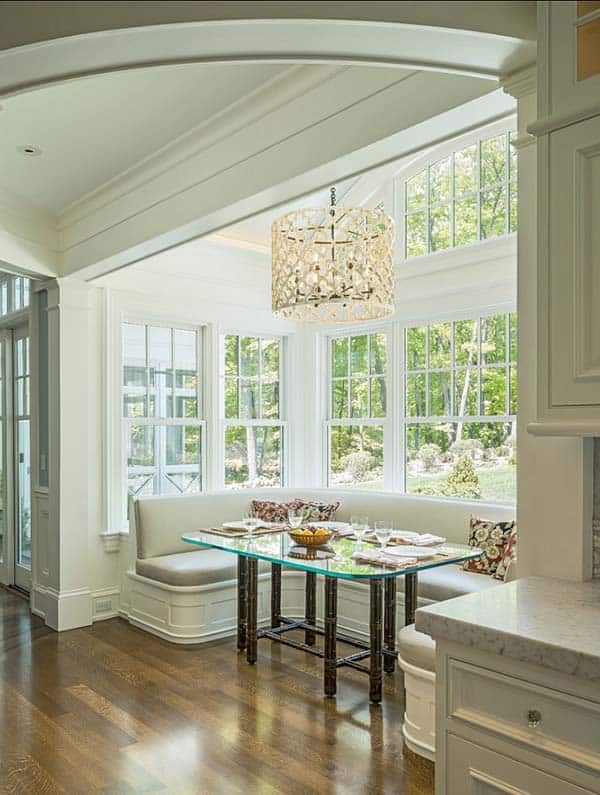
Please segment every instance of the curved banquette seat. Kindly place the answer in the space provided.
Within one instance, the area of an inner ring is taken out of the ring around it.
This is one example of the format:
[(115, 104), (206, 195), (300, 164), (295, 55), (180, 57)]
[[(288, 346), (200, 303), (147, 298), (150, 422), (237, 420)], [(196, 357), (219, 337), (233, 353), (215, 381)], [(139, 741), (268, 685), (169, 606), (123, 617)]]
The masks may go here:
[[(222, 551), (197, 549), (182, 541), (181, 536), (186, 532), (221, 525), (224, 521), (238, 519), (248, 510), (252, 499), (283, 501), (300, 498), (340, 503), (335, 519), (348, 522), (353, 514), (366, 514), (371, 521), (390, 519), (407, 530), (435, 532), (457, 543), (466, 543), (470, 514), (476, 514), (494, 520), (514, 519), (514, 509), (505, 506), (487, 505), (372, 491), (327, 489), (284, 488), (209, 492), (187, 496), (151, 496), (134, 499), (131, 511), (130, 556), (122, 610), (132, 621), (149, 630), (178, 642), (197, 642), (229, 634), (235, 627), (235, 583), (237, 562), (235, 556)], [(419, 597), (422, 603), (441, 600), (497, 585), (498, 581), (486, 576), (465, 572), (457, 566), (446, 566), (421, 573), (419, 580)], [(348, 610), (346, 629), (361, 632), (363, 627), (360, 619), (351, 617), (365, 606), (364, 586), (346, 582), (340, 592), (342, 624), (344, 599)], [(286, 609), (300, 613), (302, 609), (302, 584), (289, 582), (289, 599), (298, 601)], [(262, 566), (264, 586), (268, 590), (268, 574)], [(288, 578), (298, 580), (300, 574), (289, 571)]]

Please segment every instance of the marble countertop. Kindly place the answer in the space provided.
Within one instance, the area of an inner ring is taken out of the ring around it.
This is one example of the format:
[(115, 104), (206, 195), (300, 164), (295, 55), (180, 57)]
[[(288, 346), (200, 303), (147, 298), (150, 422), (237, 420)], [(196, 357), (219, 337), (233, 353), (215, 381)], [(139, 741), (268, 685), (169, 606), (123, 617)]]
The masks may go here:
[(421, 608), (416, 613), (416, 629), (437, 639), (451, 641), (493, 653), (546, 667), (556, 671), (600, 681), (600, 581), (577, 582), (545, 578), (525, 578), (477, 593), (473, 593)]

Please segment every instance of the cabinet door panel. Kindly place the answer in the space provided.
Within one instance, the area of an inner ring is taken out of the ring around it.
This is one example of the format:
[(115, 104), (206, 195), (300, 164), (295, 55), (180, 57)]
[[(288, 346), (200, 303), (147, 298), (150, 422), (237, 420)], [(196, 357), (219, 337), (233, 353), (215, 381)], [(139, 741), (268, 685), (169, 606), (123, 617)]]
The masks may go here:
[(548, 337), (550, 408), (600, 406), (600, 259), (600, 117), (551, 133), (549, 148), (549, 206), (548, 229), (550, 244), (548, 248), (548, 329), (541, 329), (543, 340), (545, 331)]
[(447, 738), (447, 757), (446, 764), (447, 786), (445, 795), (593, 795), (590, 791), (553, 776), (450, 734)]

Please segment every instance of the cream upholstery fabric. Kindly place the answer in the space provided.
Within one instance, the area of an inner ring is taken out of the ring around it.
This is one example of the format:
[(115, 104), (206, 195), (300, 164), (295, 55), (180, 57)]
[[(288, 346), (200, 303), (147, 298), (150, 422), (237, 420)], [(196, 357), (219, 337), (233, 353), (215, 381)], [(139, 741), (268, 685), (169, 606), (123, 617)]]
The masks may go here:
[(398, 649), (399, 655), (402, 661), (418, 668), (433, 672), (435, 672), (435, 642), (429, 635), (416, 631), (414, 623), (402, 628), (398, 634)]
[(494, 578), (490, 575), (464, 571), (461, 566), (453, 565), (448, 565), (420, 572), (418, 576), (418, 597), (437, 602), (503, 585), (503, 581)]
[[(237, 575), (237, 556), (223, 551), (206, 549), (149, 558), (136, 561), (136, 572), (140, 575), (167, 584), (177, 586), (198, 586), (235, 579)], [(269, 564), (259, 561), (259, 571), (268, 569)]]
[(251, 499), (272, 499), (286, 501), (295, 497), (320, 499), (326, 501), (339, 500), (341, 504), (336, 516), (341, 521), (349, 520), (353, 513), (367, 514), (371, 520), (392, 519), (405, 529), (422, 532), (427, 531), (438, 533), (457, 543), (466, 543), (469, 517), (472, 513), (494, 520), (509, 520), (514, 518), (514, 508), (485, 505), (398, 494), (357, 490), (285, 488), (212, 492), (188, 496), (164, 497), (143, 497), (135, 500), (134, 519), (136, 528), (137, 558), (144, 559), (181, 552), (190, 552), (190, 545), (180, 540), (184, 532), (220, 525), (224, 521), (240, 518), (249, 507)]

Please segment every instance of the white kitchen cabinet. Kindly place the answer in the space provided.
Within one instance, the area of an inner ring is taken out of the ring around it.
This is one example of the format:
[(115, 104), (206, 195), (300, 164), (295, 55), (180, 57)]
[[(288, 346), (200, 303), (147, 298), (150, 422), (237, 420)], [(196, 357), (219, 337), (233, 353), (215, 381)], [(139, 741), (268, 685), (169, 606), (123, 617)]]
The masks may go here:
[(552, 776), (483, 747), (451, 735), (448, 739), (448, 748), (452, 763), (449, 769), (446, 795), (591, 795), (591, 791)]
[(600, 7), (567, 1), (539, 3), (538, 119), (529, 128), (538, 141), (538, 242), (537, 263), (538, 293), (538, 421), (529, 426), (530, 432), (563, 435), (600, 435), (600, 259), (600, 74), (582, 76), (582, 47), (577, 37), (583, 29), (597, 36), (600, 49)]
[(438, 639), (436, 666), (436, 795), (598, 795), (600, 791), (600, 686), (596, 683), (469, 647)]

